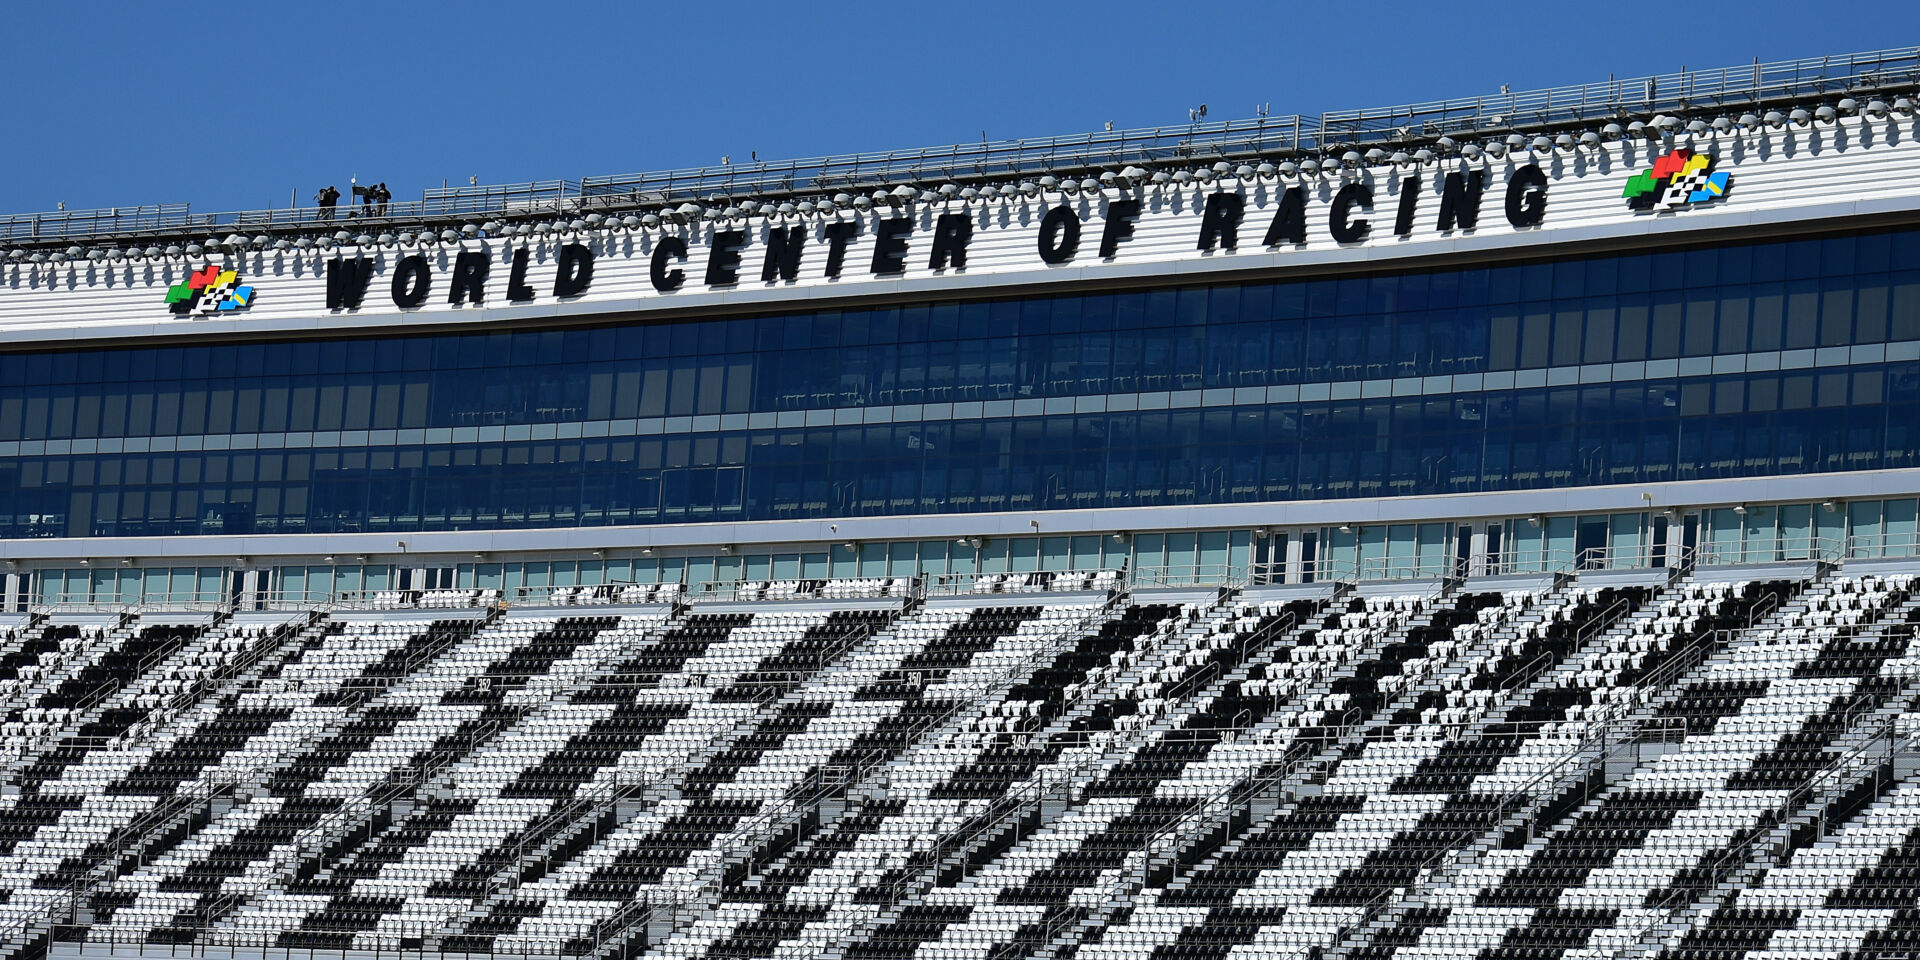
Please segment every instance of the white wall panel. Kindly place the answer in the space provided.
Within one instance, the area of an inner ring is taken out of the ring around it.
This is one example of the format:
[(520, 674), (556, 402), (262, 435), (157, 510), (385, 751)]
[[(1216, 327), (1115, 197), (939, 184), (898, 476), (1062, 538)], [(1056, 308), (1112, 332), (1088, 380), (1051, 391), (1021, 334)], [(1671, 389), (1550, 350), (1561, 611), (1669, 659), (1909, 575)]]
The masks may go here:
[[(1628, 175), (1649, 165), (1658, 148), (1644, 143), (1610, 143), (1597, 152), (1538, 160), (1550, 181), (1544, 225), (1520, 230), (1509, 225), (1503, 210), (1508, 177), (1529, 159), (1481, 159), (1487, 180), (1476, 231), (1435, 231), (1443, 175), (1467, 163), (1457, 159), (1421, 168), (1421, 203), (1412, 237), (1391, 236), (1401, 172), (1378, 168), (1356, 175), (1376, 192), (1372, 232), (1366, 241), (1341, 247), (1328, 234), (1329, 207), (1340, 180), (1307, 183), (1308, 244), (1267, 249), (1260, 244), (1287, 182), (1244, 184), (1230, 177), (1213, 184), (1141, 188), (1142, 211), (1133, 236), (1111, 261), (1096, 256), (1110, 198), (1066, 197), (1084, 219), (1079, 254), (1072, 263), (1047, 267), (1037, 253), (1039, 220), (1060, 196), (1011, 202), (916, 205), (905, 274), (889, 277), (870, 275), (875, 214), (860, 215), (863, 235), (849, 246), (841, 279), (821, 276), (827, 248), (815, 222), (797, 282), (759, 282), (766, 220), (751, 220), (737, 286), (711, 289), (703, 284), (713, 226), (679, 228), (690, 249), (682, 290), (660, 294), (649, 281), (649, 267), (657, 233), (592, 231), (586, 240), (596, 252), (594, 283), (585, 295), (560, 303), (551, 298), (556, 241), (533, 242), (529, 281), (539, 298), (527, 305), (506, 303), (507, 270), (519, 241), (468, 240), (492, 261), (486, 306), (448, 306), (454, 250), (437, 244), (426, 251), (435, 273), (427, 304), (404, 312), (392, 306), (388, 270), (412, 249), (367, 250), (378, 266), (360, 311), (326, 310), (326, 255), (316, 251), (249, 252), (230, 262), (255, 289), (254, 305), (230, 318), (175, 317), (164, 304), (165, 290), (202, 263), (14, 264), (0, 267), (0, 344), (195, 334), (230, 335), (457, 323), (494, 324), (561, 315), (776, 308), (815, 299), (878, 295), (950, 296), (998, 286), (1179, 276), (1197, 279), (1222, 271), (1300, 272), (1453, 254), (1486, 256), (1566, 242), (1672, 237), (1703, 231), (1869, 215), (1908, 215), (1920, 210), (1920, 118), (1853, 118), (1831, 125), (1700, 138), (1695, 148), (1712, 151), (1734, 180), (1728, 199), (1710, 206), (1654, 214), (1629, 210), (1620, 194)], [(1196, 251), (1206, 193), (1239, 191), (1247, 205), (1236, 251)], [(975, 222), (965, 270), (925, 270), (936, 215), (947, 210), (971, 212)]]

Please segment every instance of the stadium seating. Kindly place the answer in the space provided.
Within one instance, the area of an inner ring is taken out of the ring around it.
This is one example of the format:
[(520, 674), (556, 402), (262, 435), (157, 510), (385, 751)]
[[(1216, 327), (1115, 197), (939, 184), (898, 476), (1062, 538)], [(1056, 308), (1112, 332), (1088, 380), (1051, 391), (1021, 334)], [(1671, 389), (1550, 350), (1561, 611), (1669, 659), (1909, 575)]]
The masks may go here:
[(97, 949), (188, 949), (221, 956), (353, 956), (357, 951), (558, 956), (768, 957), (1165, 960), (1235, 956), (1728, 958), (1895, 957), (1920, 942), (1920, 796), (1908, 713), (1920, 695), (1920, 601), (1910, 574), (1783, 564), (1770, 567), (1233, 590), (1128, 588), (1118, 574), (980, 577), (947, 596), (917, 596), (913, 581), (760, 581), (696, 599), (661, 587), (557, 588), (523, 606), (471, 591), (387, 591), (358, 610), (216, 615), (43, 615), (0, 636), (8, 788), (0, 798), (0, 931), (67, 956)]

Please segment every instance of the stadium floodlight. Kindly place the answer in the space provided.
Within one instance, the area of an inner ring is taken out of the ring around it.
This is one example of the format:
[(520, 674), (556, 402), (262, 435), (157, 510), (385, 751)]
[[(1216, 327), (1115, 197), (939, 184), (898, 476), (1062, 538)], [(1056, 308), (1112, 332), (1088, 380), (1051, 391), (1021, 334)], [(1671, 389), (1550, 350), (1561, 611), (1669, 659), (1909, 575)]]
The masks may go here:
[(248, 238), (236, 233), (228, 236), (222, 244), (229, 249), (242, 249), (247, 246), (249, 242)]
[(39, 252), (35, 252), (29, 257), (30, 261), (36, 264), (43, 264), (47, 262), (49, 258), (45, 253)]
[(187, 255), (196, 257), (202, 255), (204, 250), (198, 243), (187, 245), (186, 250)]
[(1456, 151), (1459, 147), (1457, 141), (1453, 138), (1449, 136), (1442, 136), (1437, 140), (1435, 144), (1440, 150), (1448, 152)]
[(721, 218), (732, 219), (737, 219), (742, 217), (746, 214), (742, 207), (735, 205), (730, 205), (723, 210), (721, 214)]
[(1779, 129), (1783, 127), (1786, 121), (1786, 116), (1777, 111), (1769, 111), (1764, 118), (1764, 123), (1768, 126), (1774, 129)]
[(914, 187), (902, 185), (891, 190), (891, 196), (896, 205), (903, 204), (916, 198), (919, 193)]
[(1834, 108), (1830, 106), (1822, 105), (1814, 110), (1814, 115), (1820, 122), (1827, 123), (1835, 122), (1837, 118), (1838, 114)]
[(354, 238), (354, 242), (360, 246), (364, 247), (371, 246), (375, 243), (375, 238), (367, 234), (362, 234)]
[(639, 218), (641, 225), (649, 229), (656, 228), (660, 225), (661, 221), (660, 216), (654, 213), (647, 213)]
[(497, 221), (487, 221), (481, 225), (481, 229), (490, 236), (499, 234), (502, 225)]
[(1411, 162), (1412, 158), (1409, 154), (1404, 151), (1397, 151), (1389, 158), (1391, 163), (1397, 167), (1405, 167)]
[(1276, 166), (1270, 163), (1264, 162), (1255, 167), (1255, 171), (1258, 176), (1265, 178), (1273, 178), (1278, 174), (1278, 170)]
[(1340, 156), (1340, 163), (1344, 166), (1350, 168), (1357, 168), (1362, 164), (1364, 157), (1357, 150), (1347, 150)]
[(1497, 158), (1504, 156), (1508, 150), (1506, 144), (1498, 140), (1494, 140), (1484, 144), (1484, 150), (1490, 155)]
[(1610, 141), (1620, 140), (1627, 135), (1627, 130), (1617, 123), (1608, 123), (1602, 127), (1599, 136), (1604, 139)]
[(1190, 172), (1191, 180), (1203, 183), (1211, 183), (1214, 178), (1214, 174), (1212, 170), (1206, 167), (1202, 167), (1196, 170)]
[(1689, 133), (1698, 134), (1705, 134), (1710, 129), (1708, 124), (1704, 120), (1696, 119), (1687, 123), (1685, 128)]
[(796, 211), (796, 206), (790, 201), (779, 204), (775, 211), (780, 215), (785, 216), (792, 216)]
[(672, 214), (678, 222), (686, 222), (699, 218), (702, 208), (699, 204), (692, 202), (686, 202), (673, 210)]
[(1098, 193), (1101, 189), (1101, 182), (1092, 178), (1087, 178), (1080, 181), (1079, 186), (1081, 190), (1087, 193)]
[(930, 204), (939, 202), (943, 198), (937, 192), (929, 190), (924, 190), (919, 192), (917, 199), (921, 202)]
[(972, 201), (980, 197), (980, 191), (971, 186), (960, 189), (958, 196), (964, 201)]
[(1173, 181), (1173, 177), (1164, 171), (1155, 171), (1150, 178), (1151, 182), (1155, 184), (1163, 187)]
[(1460, 155), (1471, 161), (1479, 158), (1483, 151), (1479, 144), (1469, 143), (1464, 145), (1460, 149)]
[(1724, 116), (1714, 118), (1711, 124), (1712, 129), (1716, 132), (1722, 134), (1726, 134), (1732, 132), (1734, 125), (1733, 121)]
[(1888, 114), (1888, 108), (1885, 102), (1877, 99), (1871, 101), (1865, 106), (1864, 111), (1868, 116), (1876, 119), (1883, 118)]
[(950, 182), (941, 185), (937, 191), (940, 196), (949, 199), (960, 196), (961, 191), (960, 187), (956, 184)]
[(1320, 170), (1320, 164), (1316, 161), (1312, 159), (1308, 159), (1301, 162), (1298, 167), (1301, 175), (1308, 177), (1318, 176)]
[(1435, 154), (1430, 149), (1422, 148), (1415, 151), (1412, 158), (1419, 163), (1424, 164), (1432, 162), (1435, 158)]
[(1299, 174), (1300, 170), (1298, 165), (1290, 161), (1283, 161), (1277, 168), (1279, 174), (1288, 177), (1293, 177)]
[(1914, 112), (1914, 105), (1912, 100), (1907, 97), (1902, 96), (1897, 98), (1893, 103), (1891, 108), (1893, 112), (1903, 117), (1911, 116)]
[(1137, 165), (1130, 165), (1122, 168), (1119, 174), (1119, 178), (1130, 182), (1138, 182), (1149, 178), (1149, 171)]
[(1842, 115), (1853, 115), (1858, 112), (1859, 106), (1858, 102), (1851, 98), (1843, 98), (1836, 105), (1838, 112)]
[(1795, 109), (1788, 114), (1789, 120), (1796, 126), (1804, 127), (1809, 125), (1812, 120), (1811, 116), (1805, 109)]
[(802, 201), (795, 208), (798, 213), (802, 215), (809, 215), (815, 212), (819, 208), (807, 201)]
[(1389, 161), (1390, 157), (1384, 150), (1376, 147), (1368, 150), (1365, 155), (1365, 159), (1368, 164), (1375, 165), (1379, 165)]
[(376, 242), (383, 246), (389, 246), (394, 244), (397, 238), (391, 233), (384, 232), (376, 238)]
[(453, 242), (459, 240), (460, 234), (449, 227), (441, 232), (441, 239), (446, 242)]
[(1022, 190), (1030, 196), (1035, 196), (1043, 192), (1056, 189), (1058, 185), (1057, 179), (1051, 176), (1042, 176), (1037, 185), (1029, 183), (1022, 183)]
[(873, 205), (872, 199), (864, 195), (862, 195), (854, 198), (853, 204), (858, 211), (866, 211), (871, 209)]
[[(1553, 147), (1553, 142), (1544, 136), (1536, 136), (1530, 143), (1531, 150), (1536, 153), (1543, 154), (1550, 152)], [(1569, 137), (1567, 146), (1571, 147), (1571, 140)]]
[(1600, 135), (1592, 131), (1588, 131), (1581, 134), (1579, 141), (1580, 145), (1590, 150), (1598, 149), (1602, 144), (1602, 140)]

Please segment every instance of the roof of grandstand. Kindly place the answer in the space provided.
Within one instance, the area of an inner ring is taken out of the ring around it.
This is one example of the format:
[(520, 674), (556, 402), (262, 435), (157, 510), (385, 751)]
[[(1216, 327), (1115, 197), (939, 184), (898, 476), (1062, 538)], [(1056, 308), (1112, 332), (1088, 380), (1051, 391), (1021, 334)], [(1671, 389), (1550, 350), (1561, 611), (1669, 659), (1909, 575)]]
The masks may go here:
[[(868, 201), (867, 193), (905, 190), (908, 198), (957, 196), (985, 185), (1015, 184), (1029, 177), (1097, 178), (1106, 185), (1173, 170), (1228, 173), (1247, 163), (1328, 158), (1349, 167), (1407, 161), (1404, 150), (1471, 151), (1477, 140), (1497, 154), (1511, 137), (1551, 135), (1570, 148), (1572, 135), (1629, 136), (1651, 122), (1650, 136), (1677, 127), (1689, 114), (1758, 125), (1764, 112), (1828, 104), (1844, 110), (1860, 105), (1855, 98), (1911, 95), (1920, 79), (1920, 46), (1750, 65), (1411, 104), (1003, 141), (604, 176), (426, 189), (420, 200), (383, 203), (381, 212), (352, 221), (362, 231), (454, 230), (469, 236), (535, 221), (580, 217), (597, 226), (610, 214), (629, 227), (658, 224), (646, 218), (670, 210), (717, 216), (805, 214)], [(49, 251), (57, 258), (106, 257), (115, 251), (81, 244), (130, 243), (129, 257), (171, 240), (244, 247), (303, 237), (330, 238), (344, 226), (316, 207), (199, 213), (183, 203), (0, 215), (0, 245), (15, 262)], [(1912, 109), (1902, 96), (1893, 108)]]

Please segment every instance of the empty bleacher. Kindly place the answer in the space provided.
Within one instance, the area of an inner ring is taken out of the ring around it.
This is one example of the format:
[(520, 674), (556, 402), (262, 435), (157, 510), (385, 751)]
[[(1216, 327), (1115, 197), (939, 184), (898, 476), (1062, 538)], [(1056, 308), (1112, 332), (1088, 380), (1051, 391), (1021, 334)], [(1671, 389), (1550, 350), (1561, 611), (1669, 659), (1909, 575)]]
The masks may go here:
[(764, 581), (713, 589), (557, 588), (524, 604), (474, 591), (386, 591), (360, 608), (275, 614), (56, 614), (13, 623), (0, 641), (7, 788), (0, 795), (0, 927), (10, 945), (67, 956), (184, 950), (207, 956), (493, 955), (1156, 960), (1257, 958), (1900, 957), (1920, 939), (1920, 798), (1910, 713), (1920, 698), (1920, 602), (1908, 573), (1784, 564), (1674, 571), (1632, 582), (1576, 575), (1218, 590), (1129, 588), (1119, 574), (983, 577), (928, 596), (910, 580)]

